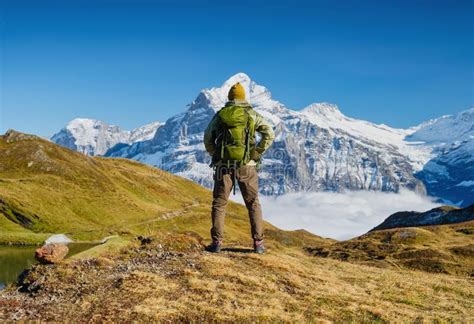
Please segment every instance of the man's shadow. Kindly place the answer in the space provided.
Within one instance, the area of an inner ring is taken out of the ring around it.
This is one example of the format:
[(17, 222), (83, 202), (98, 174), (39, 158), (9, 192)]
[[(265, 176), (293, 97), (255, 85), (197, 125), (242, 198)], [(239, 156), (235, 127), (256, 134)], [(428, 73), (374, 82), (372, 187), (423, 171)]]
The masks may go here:
[(253, 249), (245, 248), (235, 248), (229, 247), (231, 248), (223, 248), (222, 251), (225, 252), (242, 253), (253, 253), (254, 251)]

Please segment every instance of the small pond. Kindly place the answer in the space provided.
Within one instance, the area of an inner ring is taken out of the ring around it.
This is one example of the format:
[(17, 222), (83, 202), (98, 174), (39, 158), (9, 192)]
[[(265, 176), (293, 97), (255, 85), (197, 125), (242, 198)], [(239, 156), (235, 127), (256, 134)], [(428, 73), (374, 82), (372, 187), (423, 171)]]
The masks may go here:
[[(4, 288), (8, 284), (17, 281), (18, 277), (24, 269), (25, 269), (36, 263), (34, 256), (38, 246), (8, 246), (0, 245), (0, 290)], [(80, 252), (84, 251), (97, 245), (98, 244), (86, 243), (68, 243), (69, 252), (67, 257), (69, 257)]]

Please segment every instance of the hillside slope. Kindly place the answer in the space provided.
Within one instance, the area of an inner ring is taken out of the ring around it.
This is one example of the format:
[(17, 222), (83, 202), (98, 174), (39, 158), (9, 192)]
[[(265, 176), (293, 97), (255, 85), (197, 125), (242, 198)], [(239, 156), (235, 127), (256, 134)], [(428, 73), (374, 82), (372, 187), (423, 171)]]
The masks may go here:
[(398, 212), (391, 215), (380, 224), (370, 231), (394, 228), (407, 227), (434, 225), (438, 225), (474, 221), (474, 204), (465, 208), (458, 208), (450, 206), (443, 206), (435, 208), (425, 212), (418, 212), (412, 211)]
[[(41, 243), (48, 233), (66, 233), (74, 239), (91, 240), (114, 234), (127, 234), (142, 233), (146, 230), (162, 225), (163, 221), (179, 216), (186, 220), (186, 224), (206, 236), (210, 227), (210, 214), (211, 193), (206, 189), (190, 181), (157, 169), (130, 160), (92, 157), (88, 157), (34, 136), (11, 131), (0, 137), (0, 209), (0, 242), (29, 243)], [(230, 202), (227, 232), (234, 239), (247, 239), (250, 233), (245, 207)], [(172, 226), (184, 226), (183, 222)], [(274, 229), (271, 225), (267, 224), (267, 228)]]
[(398, 228), (372, 231), (357, 238), (328, 245), (307, 247), (307, 251), (318, 257), (330, 258), (362, 264), (388, 268), (404, 268), (421, 270), (434, 273), (445, 273), (473, 277), (474, 273), (474, 220), (462, 223), (443, 225), (416, 227)]

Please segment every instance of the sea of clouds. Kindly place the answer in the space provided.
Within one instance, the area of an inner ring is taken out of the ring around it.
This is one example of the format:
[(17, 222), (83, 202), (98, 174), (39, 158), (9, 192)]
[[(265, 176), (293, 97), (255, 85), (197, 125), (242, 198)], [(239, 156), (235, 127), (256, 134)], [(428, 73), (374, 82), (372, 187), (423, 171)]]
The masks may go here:
[[(277, 197), (259, 196), (263, 209), (264, 219), (278, 227), (287, 230), (304, 229), (320, 236), (342, 240), (352, 238), (365, 233), (380, 223), (393, 213), (400, 211), (425, 211), (440, 206), (429, 197), (421, 196), (406, 189), (398, 193), (392, 193), (369, 191), (354, 191), (342, 193), (323, 192), (293, 193)], [(231, 197), (235, 202), (244, 202), (238, 192), (236, 195)]]

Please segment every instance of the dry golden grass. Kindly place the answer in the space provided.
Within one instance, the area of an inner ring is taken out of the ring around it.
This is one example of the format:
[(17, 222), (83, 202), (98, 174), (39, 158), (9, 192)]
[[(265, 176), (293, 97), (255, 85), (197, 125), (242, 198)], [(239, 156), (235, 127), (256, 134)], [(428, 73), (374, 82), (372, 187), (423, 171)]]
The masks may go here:
[[(51, 320), (57, 319), (126, 321), (130, 320), (151, 321), (222, 321), (245, 322), (266, 321), (305, 322), (333, 321), (398, 322), (420, 322), (443, 321), (466, 322), (474, 320), (474, 288), (471, 278), (398, 269), (384, 269), (335, 260), (310, 256), (296, 246), (278, 247), (280, 243), (269, 240), (269, 253), (262, 256), (251, 253), (227, 252), (215, 255), (202, 251), (201, 238), (194, 233), (180, 234), (158, 232), (150, 245), (142, 245), (135, 241), (120, 253), (86, 259), (72, 260), (55, 268), (38, 267), (32, 272), (29, 286), (39, 289), (30, 295), (13, 291), (0, 293), (0, 319), (7, 319), (25, 309), (42, 310), (19, 318)], [(245, 250), (249, 247), (233, 246)]]
[(333, 244), (313, 245), (306, 250), (317, 256), (328, 257), (340, 260), (355, 262), (383, 267), (406, 267), (430, 272), (456, 274), (462, 276), (474, 277), (474, 221), (461, 223), (433, 226), (402, 228), (375, 231), (347, 241), (337, 242)]
[[(203, 316), (219, 320), (232, 320), (237, 321), (262, 320), (304, 321), (317, 319), (340, 320), (432, 320), (436, 319), (453, 320), (466, 320), (473, 317), (472, 310), (474, 306), (472, 285), (465, 280), (416, 272), (383, 270), (334, 261), (309, 258), (299, 252), (292, 255), (271, 253), (265, 256), (230, 254), (219, 256), (210, 255), (202, 257), (201, 270), (188, 270), (166, 290), (167, 299), (161, 293), (153, 294), (134, 307), (134, 311), (157, 320), (163, 320), (170, 317), (193, 319)], [(134, 278), (134, 287), (140, 281)]]

